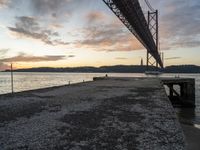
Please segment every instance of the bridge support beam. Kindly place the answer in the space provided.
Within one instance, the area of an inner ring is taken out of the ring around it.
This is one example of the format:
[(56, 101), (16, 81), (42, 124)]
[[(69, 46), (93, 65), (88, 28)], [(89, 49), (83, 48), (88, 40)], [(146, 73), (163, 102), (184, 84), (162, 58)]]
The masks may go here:
[[(153, 12), (149, 12), (148, 14), (149, 20), (149, 24), (147, 21), (142, 10), (140, 5), (139, 0), (103, 0), (105, 3), (113, 12), (122, 22), (130, 31), (142, 44), (147, 50), (150, 54), (161, 67), (163, 67), (163, 64), (160, 56), (158, 51), (158, 11)], [(157, 42), (157, 47), (156, 44), (156, 40)], [(149, 30), (151, 29), (152, 31)]]
[(161, 78), (161, 79), (163, 83), (167, 88), (167, 94), (169, 98), (174, 106), (181, 107), (195, 107), (195, 81), (194, 79), (182, 78)]
[[(153, 37), (153, 39), (156, 45), (156, 50), (159, 54), (159, 40), (158, 25), (158, 10), (157, 10), (153, 12), (149, 12), (148, 10), (148, 23), (149, 29)], [(147, 64), (147, 71), (149, 66), (154, 66), (155, 64), (157, 68), (158, 67), (158, 63), (153, 57), (150, 52), (147, 51), (147, 61), (146, 66)]]

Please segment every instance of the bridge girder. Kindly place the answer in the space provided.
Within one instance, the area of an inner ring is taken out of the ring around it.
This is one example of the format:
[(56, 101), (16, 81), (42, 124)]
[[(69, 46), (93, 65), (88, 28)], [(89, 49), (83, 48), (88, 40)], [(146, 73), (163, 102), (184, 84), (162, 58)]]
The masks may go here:
[(141, 8), (140, 4), (138, 0), (103, 0), (105, 3), (130, 31), (141, 43), (147, 50), (148, 53), (152, 55), (158, 64), (162, 67), (163, 67), (163, 64), (159, 53), (157, 44), (154, 40), (154, 38), (149, 28), (149, 25), (147, 21), (146, 20)]

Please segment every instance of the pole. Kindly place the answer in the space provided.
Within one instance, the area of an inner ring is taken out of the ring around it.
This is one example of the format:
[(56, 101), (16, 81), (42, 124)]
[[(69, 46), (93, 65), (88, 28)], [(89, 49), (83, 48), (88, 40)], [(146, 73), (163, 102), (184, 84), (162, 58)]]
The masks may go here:
[(146, 69), (148, 72), (149, 68), (149, 52), (147, 51), (146, 66)]
[(13, 82), (13, 66), (11, 62), (11, 89), (12, 95), (14, 93)]
[(164, 52), (162, 52), (162, 58), (163, 66), (164, 68), (164, 62), (165, 64), (164, 59)]

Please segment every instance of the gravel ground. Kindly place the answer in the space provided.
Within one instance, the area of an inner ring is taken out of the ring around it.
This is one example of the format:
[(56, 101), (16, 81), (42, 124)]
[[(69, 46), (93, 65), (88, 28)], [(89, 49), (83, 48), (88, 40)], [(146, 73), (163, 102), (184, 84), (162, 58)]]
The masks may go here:
[(159, 79), (131, 78), (107, 78), (107, 79), (65, 86), (18, 93), (13, 95), (4, 95), (0, 96), (0, 149), (5, 150), (15, 149), (44, 150), (58, 149), (77, 150), (100, 150), (104, 149), (127, 150), (137, 149), (141, 150), (145, 149), (160, 150), (180, 150), (185, 149), (185, 141), (183, 133), (173, 108), (170, 103), (161, 84)]

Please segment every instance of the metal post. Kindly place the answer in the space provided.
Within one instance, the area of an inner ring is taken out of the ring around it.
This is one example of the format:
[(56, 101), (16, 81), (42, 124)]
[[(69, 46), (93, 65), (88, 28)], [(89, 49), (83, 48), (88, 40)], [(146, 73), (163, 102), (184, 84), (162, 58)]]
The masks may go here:
[(169, 87), (169, 91), (170, 89), (169, 93), (171, 98), (173, 97), (173, 84), (170, 84)]
[(11, 89), (12, 95), (14, 93), (13, 82), (13, 66), (11, 62)]
[(148, 10), (148, 27), (150, 24), (150, 12)]
[(164, 68), (164, 52), (160, 53), (162, 54), (162, 58), (163, 66)]
[(146, 60), (147, 58), (146, 63), (146, 67), (148, 71), (149, 67), (149, 52), (147, 50), (147, 56)]

